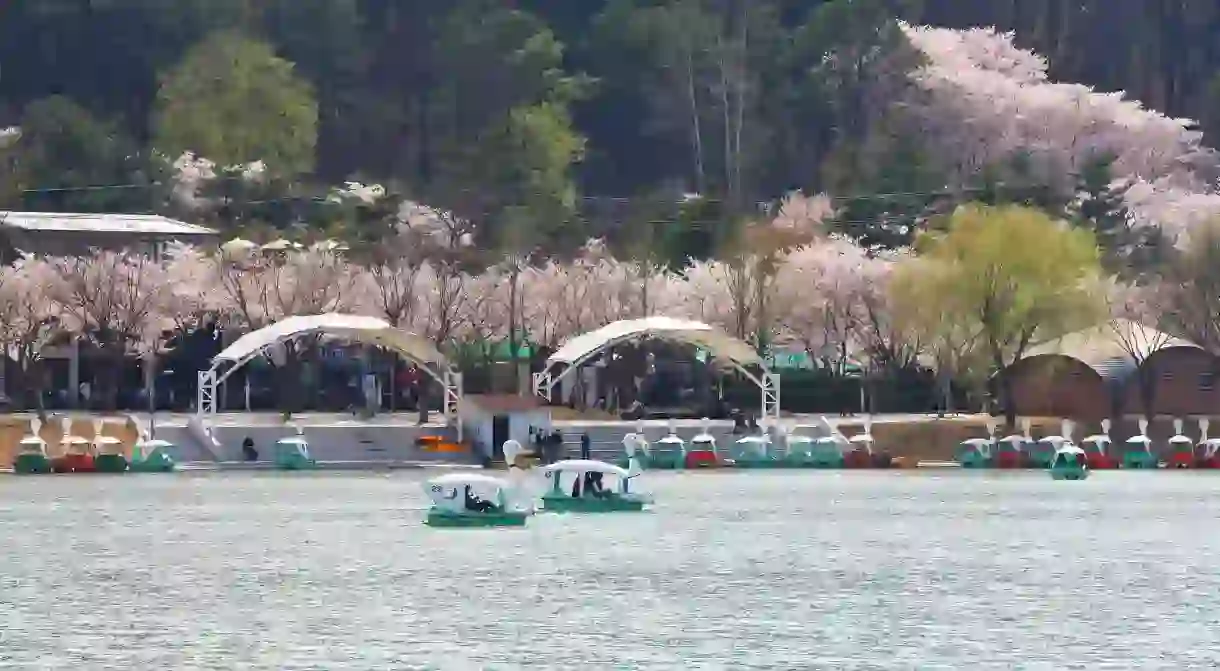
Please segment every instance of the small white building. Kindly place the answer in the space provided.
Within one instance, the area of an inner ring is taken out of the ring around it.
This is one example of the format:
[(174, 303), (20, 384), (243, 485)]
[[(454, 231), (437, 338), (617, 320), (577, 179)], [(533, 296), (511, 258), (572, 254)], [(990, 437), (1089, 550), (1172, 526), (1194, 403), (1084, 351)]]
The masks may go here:
[(482, 445), (484, 450), (490, 447), (493, 458), (502, 458), (502, 445), (509, 439), (517, 440), (527, 450), (531, 449), (531, 429), (549, 431), (552, 427), (551, 411), (538, 397), (506, 395), (464, 395), (460, 401), (458, 413), (465, 441), (472, 446)]

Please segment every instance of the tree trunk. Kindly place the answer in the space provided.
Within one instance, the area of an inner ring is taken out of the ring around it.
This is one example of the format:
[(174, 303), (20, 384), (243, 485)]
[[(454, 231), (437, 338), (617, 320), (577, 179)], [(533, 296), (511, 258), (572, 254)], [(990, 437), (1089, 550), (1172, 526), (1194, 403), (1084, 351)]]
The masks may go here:
[(1015, 402), (1014, 383), (1013, 377), (1006, 369), (1002, 369), (1000, 379), (1002, 394), (1002, 400), (1004, 407), (1006, 425), (1008, 429), (1013, 430), (1017, 429), (1017, 410)]
[(1146, 359), (1138, 366), (1138, 380), (1139, 390), (1142, 408), (1144, 416), (1151, 426), (1155, 416), (1155, 407), (1156, 375), (1154, 370), (1147, 366), (1148, 360)]
[(519, 372), (517, 368), (517, 303), (519, 268), (518, 264), (514, 264), (513, 272), (510, 277), (510, 288), (509, 345), (509, 361), (511, 373), (510, 377), (513, 387), (511, 393), (518, 394), (520, 387)]

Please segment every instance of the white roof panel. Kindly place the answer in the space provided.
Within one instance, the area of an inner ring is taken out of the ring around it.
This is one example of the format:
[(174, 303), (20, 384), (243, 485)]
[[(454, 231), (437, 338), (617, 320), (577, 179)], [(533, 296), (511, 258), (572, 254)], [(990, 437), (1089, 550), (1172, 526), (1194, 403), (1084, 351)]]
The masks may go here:
[(216, 230), (156, 215), (35, 212), (0, 211), (0, 226), (32, 231), (57, 231), (87, 233), (107, 233), (149, 235), (218, 235)]
[(580, 473), (597, 472), (622, 478), (630, 477), (629, 471), (613, 464), (594, 460), (562, 460), (546, 466), (540, 469), (545, 472), (576, 472)]
[(429, 363), (445, 363), (444, 356), (426, 339), (393, 327), (386, 321), (372, 317), (330, 313), (318, 315), (289, 317), (264, 328), (242, 336), (217, 355), (214, 360), (240, 362), (260, 352), (268, 346), (308, 333), (316, 332), (352, 341), (385, 347), (394, 350), (415, 361)]
[(508, 482), (492, 476), (474, 473), (449, 473), (429, 479), (424, 483), (426, 488), (432, 485), (447, 486), (463, 486), (468, 485), (489, 487), (487, 488), (508, 489)]
[(659, 316), (640, 319), (618, 321), (568, 340), (548, 360), (548, 364), (558, 363), (571, 364), (581, 362), (593, 354), (617, 343), (649, 337), (687, 343), (709, 350), (715, 357), (728, 359), (742, 365), (759, 365), (763, 362), (753, 347), (707, 324), (686, 320)]

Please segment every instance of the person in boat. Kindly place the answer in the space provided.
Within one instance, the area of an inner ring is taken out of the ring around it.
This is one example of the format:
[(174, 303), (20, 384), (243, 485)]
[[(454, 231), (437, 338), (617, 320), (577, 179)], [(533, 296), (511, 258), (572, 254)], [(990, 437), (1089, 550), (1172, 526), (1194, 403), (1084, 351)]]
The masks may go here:
[(248, 462), (257, 461), (259, 456), (257, 451), (254, 446), (254, 442), (251, 437), (247, 437), (243, 440), (241, 450), (242, 448), (243, 458)]
[(586, 494), (598, 498), (605, 498), (610, 493), (604, 488), (603, 481), (603, 474), (600, 472), (590, 472), (585, 475), (585, 488)]
[(474, 494), (471, 486), (465, 485), (465, 506), (467, 510), (484, 513), (491, 512), (495, 510), (494, 504)]

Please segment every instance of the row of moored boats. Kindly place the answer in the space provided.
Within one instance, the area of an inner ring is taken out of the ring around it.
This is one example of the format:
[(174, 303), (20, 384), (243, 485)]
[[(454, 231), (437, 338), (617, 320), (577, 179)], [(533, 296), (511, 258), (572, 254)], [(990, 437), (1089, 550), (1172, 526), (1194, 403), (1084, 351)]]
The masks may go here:
[(1059, 434), (1035, 439), (1031, 435), (1030, 421), (1022, 421), (1022, 432), (997, 439), (995, 424), (988, 426), (989, 437), (966, 440), (958, 448), (956, 459), (965, 468), (1051, 468), (1060, 452), (1078, 454), (1083, 467), (1091, 470), (1176, 468), (1220, 469), (1220, 438), (1207, 438), (1208, 420), (1199, 421), (1200, 437), (1195, 439), (1185, 435), (1183, 420), (1174, 420), (1174, 434), (1161, 446), (1148, 437), (1148, 420), (1139, 420), (1140, 432), (1117, 444), (1111, 437), (1111, 422), (1105, 419), (1101, 424), (1101, 433), (1085, 436), (1078, 445), (1073, 439), (1074, 422), (1064, 420)]

